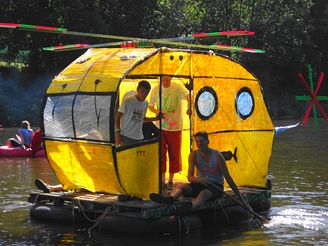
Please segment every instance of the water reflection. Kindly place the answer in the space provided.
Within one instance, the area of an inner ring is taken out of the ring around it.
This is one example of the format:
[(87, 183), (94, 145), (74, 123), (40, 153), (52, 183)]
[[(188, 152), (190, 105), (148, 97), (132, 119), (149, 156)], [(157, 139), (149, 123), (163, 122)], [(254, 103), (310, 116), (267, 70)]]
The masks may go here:
[(326, 223), (328, 219), (328, 211), (326, 207), (319, 206), (319, 207), (314, 206), (310, 206), (309, 205), (307, 209), (306, 206), (301, 206), (304, 208), (300, 208), (300, 206), (287, 206), (283, 207), (280, 207), (278, 211), (275, 214), (275, 208), (272, 209), (272, 211), (275, 215), (271, 217), (271, 222), (266, 226), (273, 227), (283, 225), (287, 225), (290, 227), (301, 227), (305, 229), (309, 229), (318, 231), (321, 230), (326, 232), (328, 228)]
[(327, 207), (319, 206), (310, 206), (312, 205), (304, 206), (295, 205), (293, 206), (286, 206), (277, 208), (273, 208), (271, 212), (272, 214), (270, 224), (264, 225), (268, 228), (267, 233), (270, 234), (277, 233), (281, 233), (279, 238), (274, 238), (275, 242), (285, 243), (290, 241), (303, 243), (310, 245), (326, 245), (327, 241), (328, 227), (328, 211)]

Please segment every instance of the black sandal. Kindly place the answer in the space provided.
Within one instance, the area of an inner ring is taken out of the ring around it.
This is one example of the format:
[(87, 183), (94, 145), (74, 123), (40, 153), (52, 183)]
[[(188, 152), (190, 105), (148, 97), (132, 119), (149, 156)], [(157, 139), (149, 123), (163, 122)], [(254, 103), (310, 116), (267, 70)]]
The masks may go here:
[(35, 185), (38, 189), (43, 191), (45, 193), (50, 193), (50, 190), (45, 182), (40, 179), (36, 179), (35, 181)]
[(157, 203), (166, 204), (172, 204), (177, 200), (174, 197), (170, 196), (164, 196), (160, 194), (156, 193), (151, 193), (149, 196), (149, 198), (153, 201)]

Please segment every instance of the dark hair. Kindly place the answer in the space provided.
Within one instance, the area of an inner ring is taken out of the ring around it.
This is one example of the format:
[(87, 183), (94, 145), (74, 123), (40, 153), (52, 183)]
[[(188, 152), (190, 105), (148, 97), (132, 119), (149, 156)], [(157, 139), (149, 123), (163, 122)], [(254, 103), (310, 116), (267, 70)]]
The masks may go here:
[(151, 88), (151, 86), (149, 82), (145, 80), (143, 80), (139, 82), (138, 85), (137, 90), (141, 87), (146, 88), (144, 89), (150, 90)]
[(200, 131), (194, 134), (194, 136), (195, 138), (199, 136), (205, 138), (207, 141), (208, 139), (208, 133), (205, 131)]

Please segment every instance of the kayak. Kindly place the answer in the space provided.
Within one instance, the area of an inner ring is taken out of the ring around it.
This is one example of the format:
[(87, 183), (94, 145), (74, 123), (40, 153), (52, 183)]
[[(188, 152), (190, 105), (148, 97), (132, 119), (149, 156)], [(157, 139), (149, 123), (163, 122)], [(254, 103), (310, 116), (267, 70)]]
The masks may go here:
[[(33, 153), (31, 148), (28, 148), (24, 149), (20, 147), (16, 147), (0, 146), (0, 157), (33, 157)], [(37, 151), (34, 156), (35, 157), (45, 157), (45, 153), (44, 149)]]

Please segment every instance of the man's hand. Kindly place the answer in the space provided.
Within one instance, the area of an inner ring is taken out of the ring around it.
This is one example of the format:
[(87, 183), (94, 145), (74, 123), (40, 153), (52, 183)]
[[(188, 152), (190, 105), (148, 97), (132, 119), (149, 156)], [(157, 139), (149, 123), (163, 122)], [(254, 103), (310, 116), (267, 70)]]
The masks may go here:
[(157, 119), (155, 120), (160, 120), (162, 118), (163, 119), (164, 118), (164, 114), (162, 112), (158, 112), (155, 118)]

